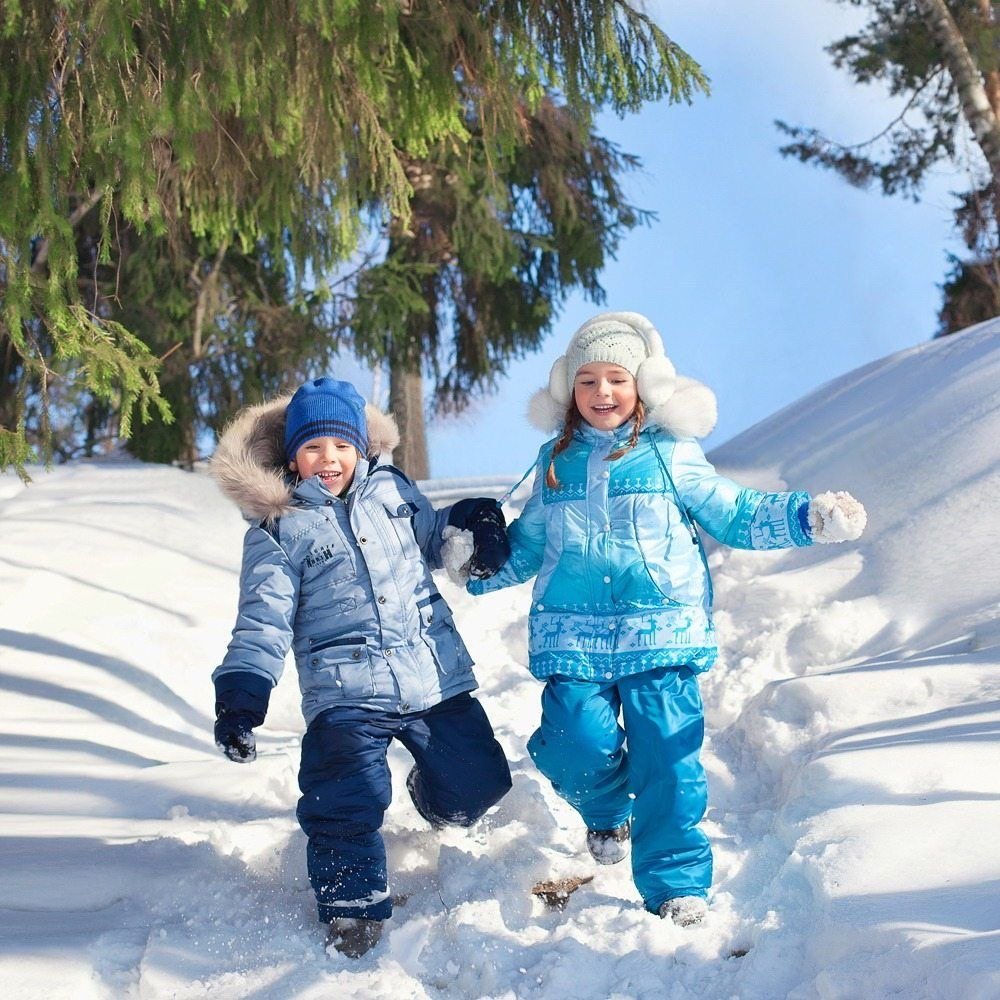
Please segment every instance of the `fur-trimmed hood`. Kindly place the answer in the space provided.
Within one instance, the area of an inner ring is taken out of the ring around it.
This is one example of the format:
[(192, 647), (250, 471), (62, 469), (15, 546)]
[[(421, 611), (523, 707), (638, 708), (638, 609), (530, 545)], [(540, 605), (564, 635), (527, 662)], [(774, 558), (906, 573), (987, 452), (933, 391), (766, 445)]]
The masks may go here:
[[(291, 394), (242, 410), (223, 433), (209, 466), (210, 473), (227, 496), (234, 501), (247, 517), (263, 521), (274, 520), (290, 508), (294, 489), (294, 482), (286, 467), (284, 457), (284, 435), (285, 413)], [(392, 451), (399, 442), (399, 434), (393, 417), (368, 403), (365, 408), (369, 445), (368, 458), (374, 458)]]

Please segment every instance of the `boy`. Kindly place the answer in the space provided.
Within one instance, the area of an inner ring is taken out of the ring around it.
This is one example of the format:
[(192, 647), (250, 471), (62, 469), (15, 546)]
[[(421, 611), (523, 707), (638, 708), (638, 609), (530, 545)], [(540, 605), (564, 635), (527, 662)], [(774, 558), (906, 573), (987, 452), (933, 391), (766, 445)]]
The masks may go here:
[(471, 531), (474, 550), (467, 570), (475, 577), (489, 576), (509, 555), (502, 514), (491, 499), (470, 499), (437, 511), (397, 468), (378, 464), (378, 455), (399, 442), (393, 419), (368, 406), (349, 383), (322, 377), (301, 386), (293, 396), (245, 410), (222, 437), (211, 470), (221, 487), (254, 522), (245, 537), (237, 620), (224, 662), (215, 670), (217, 743), (230, 760), (247, 763), (256, 757), (253, 728), (262, 723), (288, 648), (294, 651), (307, 729), (302, 744), (297, 817), (308, 838), (308, 869), (322, 921), (331, 924), (327, 942), (349, 957), (358, 957), (376, 944), (392, 908), (380, 826), (392, 792), (386, 754), (391, 739), (398, 739), (415, 758), (406, 786), (420, 815), (432, 825), (472, 825), (511, 788), (508, 765), (483, 709), (468, 693), (477, 686), (470, 657), (431, 578), (431, 569), (441, 566), (455, 531)]

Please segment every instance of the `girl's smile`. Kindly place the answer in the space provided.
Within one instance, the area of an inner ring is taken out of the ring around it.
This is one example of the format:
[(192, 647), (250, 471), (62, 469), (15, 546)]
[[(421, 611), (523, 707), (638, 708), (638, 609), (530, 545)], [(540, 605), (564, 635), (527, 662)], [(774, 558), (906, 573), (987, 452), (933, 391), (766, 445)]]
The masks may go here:
[(634, 377), (625, 369), (617, 365), (599, 362), (590, 362), (579, 369), (574, 380), (574, 399), (577, 408), (587, 423), (599, 430), (613, 430), (620, 426), (632, 416), (638, 399)]

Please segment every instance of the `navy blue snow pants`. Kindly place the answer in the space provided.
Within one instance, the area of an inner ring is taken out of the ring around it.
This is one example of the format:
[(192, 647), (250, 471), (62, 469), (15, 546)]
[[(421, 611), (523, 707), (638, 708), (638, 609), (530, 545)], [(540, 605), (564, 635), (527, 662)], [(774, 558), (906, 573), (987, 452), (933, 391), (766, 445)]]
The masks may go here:
[(589, 829), (607, 830), (632, 819), (632, 876), (648, 910), (655, 913), (666, 900), (680, 896), (706, 896), (712, 880), (712, 851), (707, 836), (697, 827), (706, 809), (707, 784), (699, 756), (704, 734), (703, 708), (696, 675), (687, 667), (665, 667), (602, 683), (557, 676), (548, 677), (542, 696), (542, 724), (529, 740), (528, 749), (538, 769), (552, 782), (554, 790), (577, 810)]
[(397, 738), (414, 758), (415, 767), (407, 786), (419, 814), (432, 824), (472, 825), (512, 787), (507, 761), (481, 704), (465, 692), (422, 712), (397, 714), (347, 707), (329, 709), (311, 722), (303, 739), (299, 783), (301, 793), (296, 816), (308, 838), (307, 859), (309, 878), (317, 898), (320, 921), (327, 922), (336, 917), (388, 918), (393, 913), (387, 875), (386, 853), (380, 831), (385, 811), (391, 800), (391, 779), (386, 757), (391, 739)]

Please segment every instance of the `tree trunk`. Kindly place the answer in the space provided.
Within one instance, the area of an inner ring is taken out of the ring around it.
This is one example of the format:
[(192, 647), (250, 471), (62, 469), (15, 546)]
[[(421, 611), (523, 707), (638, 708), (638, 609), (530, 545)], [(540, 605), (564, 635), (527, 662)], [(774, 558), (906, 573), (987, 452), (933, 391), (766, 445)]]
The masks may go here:
[(929, 31), (941, 49), (945, 65), (958, 90), (963, 114), (984, 154), (990, 168), (994, 183), (1000, 182), (1000, 124), (990, 102), (982, 76), (971, 55), (961, 33), (944, 0), (916, 0), (917, 7), (923, 15)]
[(400, 442), (393, 454), (393, 463), (412, 479), (428, 479), (430, 474), (427, 448), (423, 400), (422, 377), (419, 369), (409, 368), (395, 359), (390, 359), (390, 383), (389, 400), (390, 410), (396, 419), (400, 434)]
[[(1000, 73), (996, 70), (990, 70), (984, 74), (986, 94), (994, 115), (1000, 116)], [(979, 0), (980, 15), (984, 25), (991, 26), (995, 24), (995, 17), (991, 0)]]

